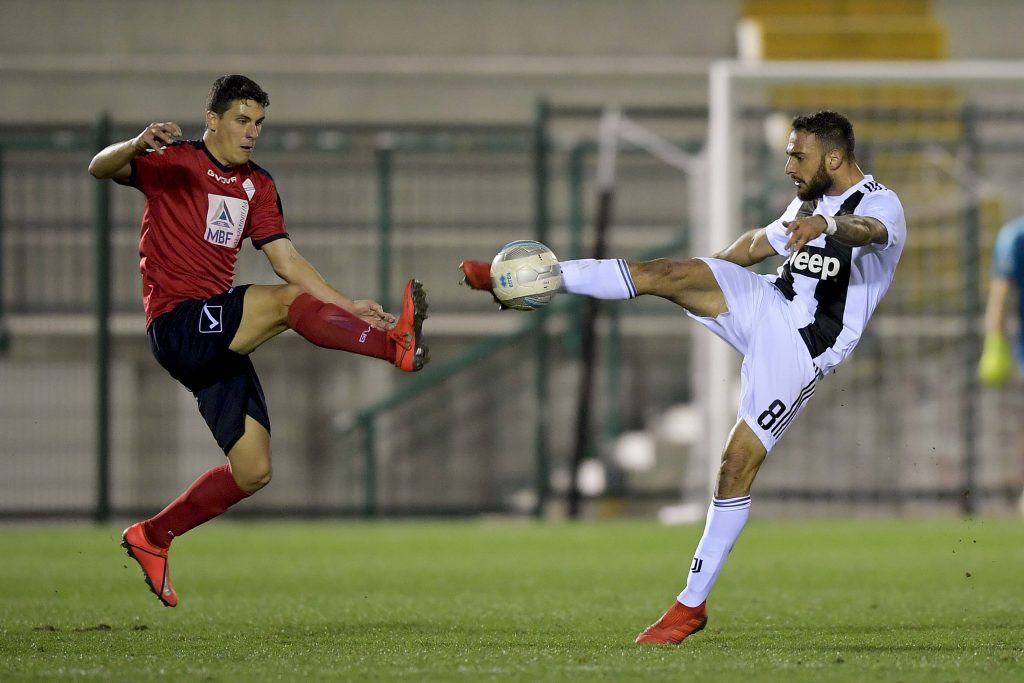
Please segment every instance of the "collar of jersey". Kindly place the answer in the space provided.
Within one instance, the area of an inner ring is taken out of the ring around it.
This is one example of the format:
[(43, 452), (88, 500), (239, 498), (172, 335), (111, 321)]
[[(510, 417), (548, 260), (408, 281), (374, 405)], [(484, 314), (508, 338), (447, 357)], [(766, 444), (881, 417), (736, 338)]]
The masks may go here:
[(200, 148), (206, 155), (210, 161), (212, 163), (223, 172), (235, 172), (237, 167), (236, 166), (224, 165), (217, 160), (208, 149), (204, 141), (200, 139), (198, 142)]
[(822, 201), (827, 200), (828, 204), (835, 204), (840, 205), (850, 196), (865, 184), (873, 180), (873, 176), (869, 174), (865, 174), (863, 179), (846, 190), (843, 194), (836, 196), (830, 196), (826, 195), (822, 197)]
[(838, 198), (841, 202), (846, 200), (851, 195), (866, 184), (873, 180), (873, 176), (869, 174), (865, 174), (861, 181), (851, 187)]

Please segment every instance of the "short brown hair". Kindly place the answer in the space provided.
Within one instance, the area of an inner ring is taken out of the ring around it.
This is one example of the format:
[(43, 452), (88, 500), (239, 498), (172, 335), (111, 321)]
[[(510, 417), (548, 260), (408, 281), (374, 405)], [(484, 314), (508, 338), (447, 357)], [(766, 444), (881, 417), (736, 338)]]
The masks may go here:
[(855, 162), (855, 138), (852, 124), (847, 117), (840, 113), (833, 111), (824, 110), (813, 114), (797, 116), (792, 120), (792, 127), (793, 131), (802, 130), (814, 135), (820, 143), (823, 155), (837, 148), (842, 150), (847, 160)]
[(214, 81), (207, 98), (207, 111), (211, 111), (221, 117), (229, 108), (235, 100), (251, 100), (266, 108), (269, 104), (269, 95), (254, 81), (243, 75), (224, 75)]

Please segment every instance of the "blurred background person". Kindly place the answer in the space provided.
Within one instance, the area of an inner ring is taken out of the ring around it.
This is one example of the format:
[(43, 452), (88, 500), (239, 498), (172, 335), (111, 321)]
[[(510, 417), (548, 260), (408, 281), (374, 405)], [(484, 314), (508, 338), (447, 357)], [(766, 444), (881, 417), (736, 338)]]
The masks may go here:
[[(1020, 296), (1024, 280), (1024, 215), (1005, 224), (999, 232), (993, 251), (992, 267), (985, 313), (985, 335), (983, 351), (978, 367), (979, 380), (990, 386), (1000, 387), (1010, 382), (1016, 370), (1024, 369), (1024, 299)], [(1020, 434), (1014, 442), (1019, 451), (1024, 444), (1024, 435)], [(1024, 492), (1018, 502), (1018, 510), (1024, 515)], [(1011, 325), (1012, 311), (1016, 311), (1016, 323)], [(1020, 457), (1024, 465), (1024, 451)]]
[[(1024, 301), (1020, 296), (1024, 275), (1024, 217), (1018, 217), (1003, 226), (998, 235), (994, 249), (990, 282), (985, 314), (985, 335), (984, 348), (978, 367), (979, 378), (985, 383), (992, 386), (1001, 386), (1010, 380), (1015, 368), (1024, 368), (1024, 335), (1020, 334), (1024, 320)], [(1017, 314), (1016, 330), (1011, 329), (1009, 321), (1014, 308)], [(1011, 350), (1011, 334), (1014, 338)]]

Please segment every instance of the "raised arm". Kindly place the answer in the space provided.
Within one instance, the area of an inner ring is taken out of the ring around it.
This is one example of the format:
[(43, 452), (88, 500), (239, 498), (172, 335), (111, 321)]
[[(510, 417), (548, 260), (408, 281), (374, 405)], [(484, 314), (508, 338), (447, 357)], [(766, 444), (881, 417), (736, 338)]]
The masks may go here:
[(98, 179), (124, 179), (130, 176), (131, 170), (130, 163), (133, 158), (151, 149), (163, 155), (163, 147), (181, 137), (182, 131), (176, 123), (166, 122), (164, 123), (152, 123), (135, 138), (110, 145), (95, 155), (89, 165), (89, 173)]
[(742, 235), (730, 246), (712, 255), (715, 258), (729, 261), (745, 267), (758, 263), (771, 256), (778, 255), (768, 240), (765, 228), (750, 230)]
[(386, 331), (396, 322), (396, 316), (383, 311), (380, 304), (371, 300), (353, 300), (333, 288), (322, 276), (298, 251), (289, 239), (279, 239), (263, 245), (262, 250), (277, 275), (286, 282), (297, 286), (320, 301), (334, 304), (356, 315), (368, 323)]
[[(850, 246), (866, 246), (870, 244), (886, 244), (888, 240), (888, 231), (882, 222), (872, 217), (852, 215), (832, 217), (836, 225), (835, 232), (830, 236)], [(809, 242), (815, 239), (828, 229), (829, 223), (824, 215), (812, 215), (783, 223), (790, 237), (786, 247), (792, 251), (797, 251)]]

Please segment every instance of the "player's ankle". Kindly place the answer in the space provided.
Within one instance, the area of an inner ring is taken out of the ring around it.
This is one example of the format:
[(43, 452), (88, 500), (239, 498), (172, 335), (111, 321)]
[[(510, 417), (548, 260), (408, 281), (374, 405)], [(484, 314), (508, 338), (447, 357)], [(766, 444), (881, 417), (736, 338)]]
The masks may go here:
[(385, 358), (388, 362), (393, 364), (395, 363), (400, 351), (400, 343), (393, 337), (395, 336), (389, 334), (386, 341), (385, 348)]
[(146, 520), (142, 525), (141, 529), (144, 537), (148, 542), (157, 547), (165, 549), (169, 547), (174, 537), (169, 534), (162, 534), (153, 527), (150, 521)]

